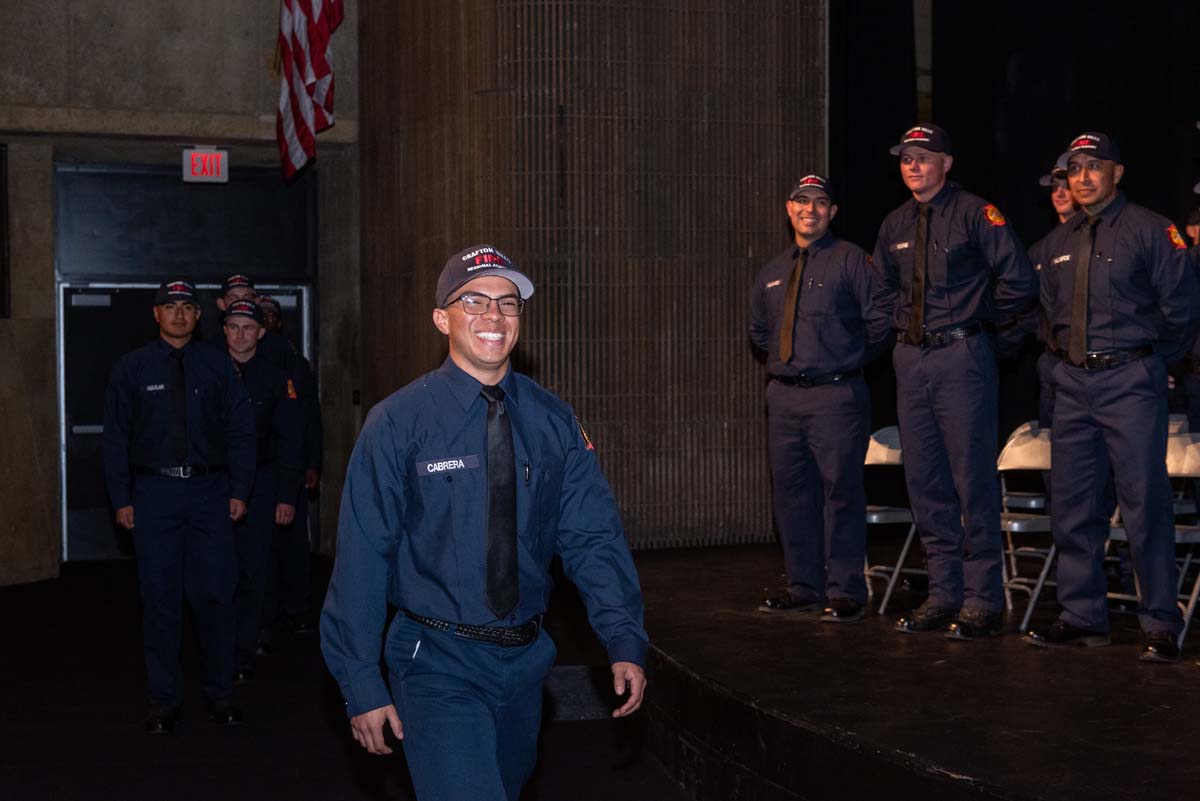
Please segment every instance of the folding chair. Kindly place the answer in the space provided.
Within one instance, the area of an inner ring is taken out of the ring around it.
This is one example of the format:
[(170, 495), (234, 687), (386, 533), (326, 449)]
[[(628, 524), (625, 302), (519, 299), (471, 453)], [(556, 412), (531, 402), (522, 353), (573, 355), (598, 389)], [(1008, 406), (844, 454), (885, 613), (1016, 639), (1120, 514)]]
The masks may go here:
[[(890, 506), (868, 505), (866, 517), (868, 526), (907, 523), (909, 528), (897, 561), (894, 565), (871, 565), (868, 559), (864, 558), (864, 571), (869, 591), (872, 596), (870, 580), (874, 578), (887, 578), (887, 586), (878, 611), (881, 615), (885, 613), (896, 584), (901, 574), (928, 574), (924, 569), (904, 567), (910, 549), (915, 537), (917, 528), (910, 509)], [(902, 457), (897, 426), (890, 426), (881, 429), (871, 435), (864, 464), (868, 466), (902, 465)]]
[[(1037, 598), (1048, 581), (1048, 577), (1056, 552), (1052, 541), (1048, 548), (1037, 545), (1015, 546), (1013, 534), (1049, 534), (1051, 530), (1051, 518), (1044, 514), (1012, 511), (1015, 509), (1045, 509), (1045, 493), (1013, 493), (1007, 490), (1006, 474), (1012, 471), (1049, 471), (1051, 464), (1050, 429), (1041, 429), (1035, 420), (1019, 425), (1012, 433), (998, 457), (997, 465), (1001, 486), (1002, 511), (1000, 525), (1005, 537), (1005, 554), (1008, 560), (1005, 590), (1008, 608), (1012, 610), (1012, 591), (1021, 591), (1029, 594), (1030, 600), (1019, 628), (1024, 631), (1028, 626)], [(1036, 578), (1019, 575), (1018, 558), (1033, 558), (1042, 561)], [(1041, 502), (1038, 507), (1025, 502), (1039, 494)]]
[[(1006, 487), (1002, 475), (1001, 479), (1002, 495), (1002, 503), (1004, 511), (1038, 511), (1045, 510), (1047, 502), (1047, 494), (1043, 491), (1014, 491)], [(1029, 421), (1018, 426), (1009, 437), (1010, 442), (1040, 428), (1037, 421)]]
[[(1194, 545), (1200, 544), (1200, 525), (1175, 525), (1175, 545), (1184, 545), (1188, 547), (1185, 557), (1181, 560), (1177, 588), (1177, 599), (1183, 618), (1183, 626), (1177, 639), (1178, 646), (1182, 648), (1200, 593), (1200, 570), (1194, 578), (1188, 593), (1184, 593), (1184, 585), (1193, 560)], [(1180, 478), (1193, 479), (1200, 478), (1200, 435), (1183, 431), (1169, 434), (1167, 442), (1167, 467), (1169, 476), (1173, 479)], [(1128, 541), (1127, 532), (1122, 524), (1119, 506), (1114, 515), (1110, 530), (1110, 541)], [(1107, 597), (1117, 600), (1140, 601), (1140, 584), (1135, 572), (1135, 587), (1137, 594), (1110, 592)]]

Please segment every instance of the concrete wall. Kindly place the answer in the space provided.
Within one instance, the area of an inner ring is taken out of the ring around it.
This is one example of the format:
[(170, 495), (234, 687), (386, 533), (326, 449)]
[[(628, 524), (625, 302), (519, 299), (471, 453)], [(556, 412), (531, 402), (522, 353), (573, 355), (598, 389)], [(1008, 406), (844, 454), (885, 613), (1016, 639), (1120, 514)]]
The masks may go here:
[(11, 319), (0, 319), (0, 440), (3, 444), (0, 460), (0, 584), (30, 581), (56, 574), (59, 560), (58, 463), (55, 367), (53, 244), (51, 216), (43, 212), (51, 206), (51, 147), (43, 144), (7, 146), (10, 253)]
[[(177, 165), (181, 143), (231, 145), (234, 164), (278, 164), (274, 120), (280, 79), (273, 73), (278, 21), (278, 0), (213, 0), (200, 4), (178, 0), (0, 0), (0, 17), (16, 46), (0, 48), (0, 142), (8, 146), (9, 227), (12, 269), (12, 319), (0, 321), (0, 503), (0, 585), (57, 576), (60, 536), (54, 299), (53, 163), (61, 158)], [(321, 189), (320, 302), (322, 393), (333, 402), (325, 410), (327, 439), (321, 530), (332, 537), (342, 470), (359, 423), (350, 401), (358, 360), (356, 313), (358, 293), (358, 1), (346, 0), (346, 19), (334, 36), (337, 125), (317, 138)]]

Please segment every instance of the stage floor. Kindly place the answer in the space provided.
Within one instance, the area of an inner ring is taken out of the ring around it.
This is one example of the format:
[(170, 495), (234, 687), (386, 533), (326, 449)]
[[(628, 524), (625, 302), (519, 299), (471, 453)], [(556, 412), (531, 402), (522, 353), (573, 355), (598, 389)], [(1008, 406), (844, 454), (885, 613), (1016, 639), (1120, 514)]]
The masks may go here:
[[(874, 614), (855, 624), (821, 624), (816, 617), (766, 615), (755, 610), (765, 590), (782, 586), (782, 557), (777, 547), (748, 546), (639, 553), (637, 560), (646, 600), (646, 622), (655, 650), (649, 699), (658, 731), (660, 757), (697, 798), (814, 798), (917, 798), (988, 797), (1021, 799), (1156, 800), (1188, 797), (1200, 786), (1200, 762), (1195, 756), (1200, 724), (1200, 669), (1195, 662), (1197, 639), (1186, 645), (1184, 661), (1170, 666), (1136, 661), (1142, 639), (1133, 615), (1113, 616), (1113, 647), (1056, 651), (1029, 647), (1014, 632), (985, 642), (954, 642), (937, 635), (903, 635), (890, 628), (897, 617), (922, 599), (896, 595), (885, 618)], [(1039, 609), (1033, 622), (1053, 620), (1055, 608)], [(1014, 619), (1018, 620), (1025, 601), (1018, 596)]]

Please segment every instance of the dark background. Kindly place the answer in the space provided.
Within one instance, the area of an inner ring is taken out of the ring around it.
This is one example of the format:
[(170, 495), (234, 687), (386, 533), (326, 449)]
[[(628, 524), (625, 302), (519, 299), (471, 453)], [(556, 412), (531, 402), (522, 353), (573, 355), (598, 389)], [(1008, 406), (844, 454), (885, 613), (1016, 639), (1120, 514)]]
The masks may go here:
[[(932, 23), (933, 120), (952, 135), (955, 159), (950, 177), (997, 205), (1027, 246), (1044, 236), (1055, 223), (1047, 192), (1036, 183), (1075, 135), (1089, 129), (1110, 133), (1120, 147), (1127, 171), (1121, 185), (1130, 200), (1181, 223), (1200, 200), (1192, 191), (1200, 171), (1200, 2), (1032, 2), (980, 3), (934, 0)], [(871, 251), (883, 216), (907, 198), (894, 158), (886, 151), (917, 118), (913, 4), (883, 0), (846, 0), (830, 4), (830, 174), (840, 194), (837, 233)], [(1021, 421), (1036, 417), (1036, 378), (1033, 372), (1033, 352), (1001, 364), (1001, 439)], [(894, 376), (886, 356), (867, 370), (872, 389), (874, 427), (895, 423)]]

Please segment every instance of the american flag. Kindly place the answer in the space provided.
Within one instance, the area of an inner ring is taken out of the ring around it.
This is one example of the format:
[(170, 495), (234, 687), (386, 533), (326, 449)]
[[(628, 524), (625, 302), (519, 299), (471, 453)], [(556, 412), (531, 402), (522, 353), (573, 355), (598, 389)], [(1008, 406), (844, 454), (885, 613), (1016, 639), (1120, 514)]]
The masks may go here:
[(342, 21), (344, 14), (344, 0), (280, 0), (279, 56), (281, 81), (277, 118), (277, 136), (285, 178), (290, 178), (315, 155), (315, 134), (333, 125), (334, 88), (332, 34)]

